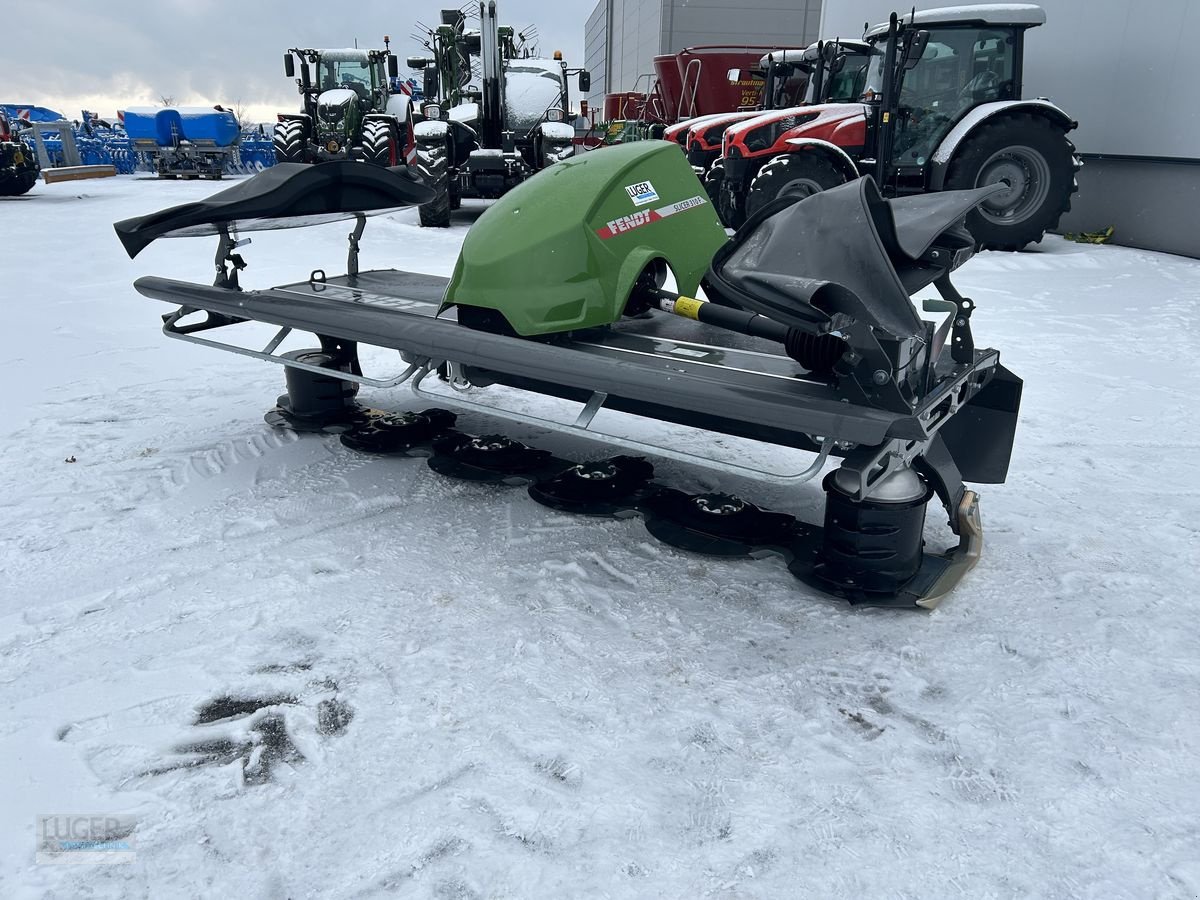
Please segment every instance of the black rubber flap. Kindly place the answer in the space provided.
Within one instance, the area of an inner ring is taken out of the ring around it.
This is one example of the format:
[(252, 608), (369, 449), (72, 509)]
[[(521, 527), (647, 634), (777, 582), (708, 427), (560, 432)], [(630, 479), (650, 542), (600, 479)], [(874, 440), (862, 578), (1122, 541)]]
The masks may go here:
[(357, 213), (376, 214), (431, 201), (435, 194), (405, 167), (388, 168), (349, 160), (339, 160), (316, 164), (280, 163), (207, 198), (115, 223), (117, 234), (131, 259), (157, 238), (218, 234), (219, 226), (231, 226), (240, 231), (269, 230), (313, 225), (352, 218)]
[(892, 214), (893, 235), (884, 235), (885, 240), (894, 241), (896, 249), (909, 258), (915, 260), (922, 256), (942, 234), (957, 226), (974, 207), (990, 196), (1007, 190), (1008, 186), (1001, 182), (976, 189), (927, 193), (885, 201)]
[(947, 192), (893, 201), (884, 200), (870, 176), (794, 201), (779, 200), (757, 213), (714, 258), (707, 284), (724, 301), (802, 328), (835, 313), (845, 313), (899, 339), (922, 333), (923, 326), (897, 270), (921, 255), (943, 233), (956, 228), (970, 209), (999, 188), (993, 186), (971, 191)]

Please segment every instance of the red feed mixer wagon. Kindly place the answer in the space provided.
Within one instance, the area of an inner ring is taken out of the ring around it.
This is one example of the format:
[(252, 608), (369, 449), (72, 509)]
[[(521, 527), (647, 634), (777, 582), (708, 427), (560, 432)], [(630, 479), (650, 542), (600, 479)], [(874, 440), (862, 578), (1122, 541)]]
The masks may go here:
[[(654, 57), (654, 75), (646, 74), (638, 78), (638, 85), (645, 83), (649, 88), (605, 94), (603, 117), (605, 121), (623, 120), (640, 122), (650, 126), (670, 126), (677, 122), (707, 115), (731, 112), (741, 108), (756, 108), (761, 102), (762, 81), (749, 75), (757, 66), (763, 54), (776, 48), (768, 46), (732, 45), (704, 45), (684, 49), (676, 54), (665, 54)], [(732, 69), (748, 74), (732, 82), (728, 76)]]

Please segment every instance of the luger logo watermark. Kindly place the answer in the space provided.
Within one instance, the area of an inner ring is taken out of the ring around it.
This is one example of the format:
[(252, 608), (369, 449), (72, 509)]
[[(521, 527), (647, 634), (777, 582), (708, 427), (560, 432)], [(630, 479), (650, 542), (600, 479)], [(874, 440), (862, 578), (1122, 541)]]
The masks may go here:
[(624, 187), (635, 206), (641, 206), (651, 202), (657, 201), (659, 197), (652, 184), (648, 180), (635, 184)]
[(57, 814), (37, 816), (37, 839), (36, 862), (40, 864), (116, 864), (132, 862), (135, 857), (135, 842), (136, 818), (126, 815), (101, 815)]

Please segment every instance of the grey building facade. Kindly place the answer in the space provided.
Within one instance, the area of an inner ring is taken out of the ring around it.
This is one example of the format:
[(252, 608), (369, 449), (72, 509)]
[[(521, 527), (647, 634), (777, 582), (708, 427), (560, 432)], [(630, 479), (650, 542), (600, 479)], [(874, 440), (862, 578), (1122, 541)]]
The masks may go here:
[[(1028, 32), (1025, 51), (1024, 95), (1049, 97), (1080, 123), (1071, 136), (1086, 163), (1078, 175), (1079, 189), (1070, 212), (1059, 225), (1063, 231), (1096, 231), (1114, 225), (1114, 243), (1200, 257), (1200, 102), (1195, 95), (1195, 37), (1200, 31), (1200, 1), (1186, 0), (1035, 0), (1046, 11), (1047, 23)], [(882, 0), (826, 0), (820, 30), (822, 34), (859, 34), (864, 21), (884, 22), (894, 7), (904, 12), (904, 5)], [(980, 5), (981, 0), (955, 0), (955, 5)], [(922, 9), (952, 4), (948, 1), (922, 5)]]
[(817, 38), (823, 0), (629, 0), (599, 0), (585, 26), (585, 66), (592, 74), (592, 87), (588, 98), (591, 105), (600, 106), (606, 93), (649, 89), (653, 83), (653, 57), (700, 45), (740, 45), (805, 46)]

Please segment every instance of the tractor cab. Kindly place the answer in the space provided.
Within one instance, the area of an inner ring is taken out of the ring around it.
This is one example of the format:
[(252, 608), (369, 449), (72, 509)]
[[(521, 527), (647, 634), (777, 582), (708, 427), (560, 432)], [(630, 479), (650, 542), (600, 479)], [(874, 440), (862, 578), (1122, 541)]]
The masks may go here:
[(504, 105), (509, 128), (519, 134), (532, 132), (542, 121), (564, 122), (569, 114), (569, 99), (565, 65), (561, 60), (525, 57), (506, 61), (504, 68)]
[(762, 101), (758, 109), (777, 109), (797, 105), (802, 101), (813, 82), (813, 73), (820, 59), (820, 48), (817, 43), (803, 49), (787, 49), (771, 52), (761, 58), (759, 71), (753, 74), (763, 79)]
[(308, 98), (315, 107), (314, 112), (321, 123), (339, 124), (354, 115), (349, 108), (352, 103), (360, 115), (383, 108), (386, 103), (388, 73), (385, 68), (386, 53), (355, 49), (311, 50), (306, 58), (314, 76)]
[(892, 24), (878, 25), (866, 33), (870, 51), (862, 97), (871, 108), (872, 129), (879, 138), (877, 150), (884, 162), (895, 167), (897, 185), (923, 181), (927, 162), (956, 123), (981, 104), (1019, 99), (1021, 92), (1021, 63), (1025, 30), (1043, 23), (1046, 15), (1038, 8), (1012, 4), (1010, 8), (988, 8), (984, 21), (982, 9), (968, 7), (920, 12)]
[(341, 51), (330, 51), (324, 54), (319, 54), (316, 88), (319, 94), (333, 91), (352, 90), (361, 101), (371, 102), (380, 85), (378, 66), (372, 64), (365, 51), (357, 51), (352, 54)]
[(799, 104), (812, 105), (827, 103), (843, 103), (857, 101), (864, 92), (868, 64), (871, 57), (871, 46), (864, 42), (839, 39), (819, 44), (819, 58), (814, 66), (804, 94)]

